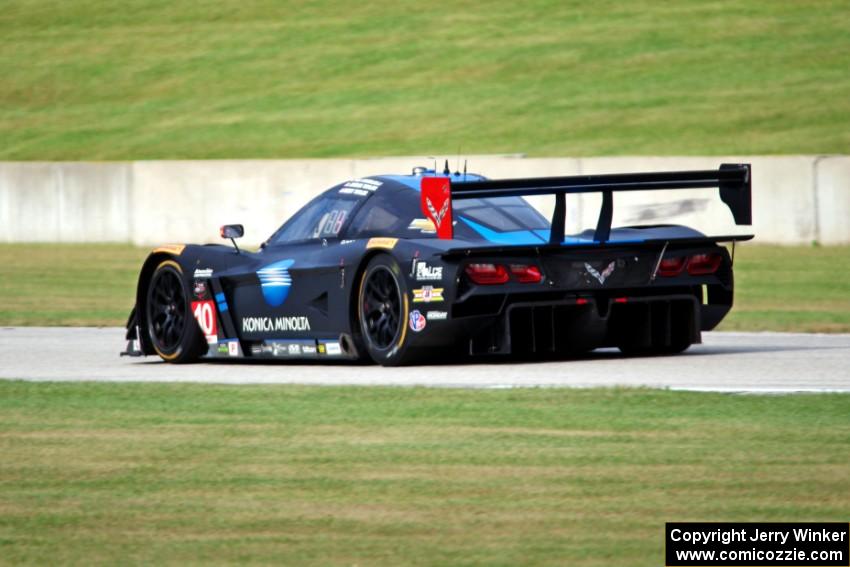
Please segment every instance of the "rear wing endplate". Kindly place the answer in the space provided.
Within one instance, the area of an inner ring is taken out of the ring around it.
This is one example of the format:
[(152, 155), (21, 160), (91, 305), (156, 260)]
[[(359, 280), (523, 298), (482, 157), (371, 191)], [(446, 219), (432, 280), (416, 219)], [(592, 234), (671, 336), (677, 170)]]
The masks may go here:
[(453, 239), (452, 200), (513, 196), (556, 195), (554, 212), (551, 221), (550, 244), (561, 244), (565, 238), (566, 194), (601, 192), (603, 200), (594, 236), (596, 242), (603, 243), (609, 241), (613, 214), (613, 192), (625, 191), (668, 190), (718, 188), (721, 200), (729, 207), (737, 225), (752, 225), (751, 186), (751, 164), (722, 164), (718, 170), (636, 173), (476, 181), (452, 183), (449, 177), (425, 177), (421, 185), (421, 205), (423, 213), (434, 223), (439, 239)]

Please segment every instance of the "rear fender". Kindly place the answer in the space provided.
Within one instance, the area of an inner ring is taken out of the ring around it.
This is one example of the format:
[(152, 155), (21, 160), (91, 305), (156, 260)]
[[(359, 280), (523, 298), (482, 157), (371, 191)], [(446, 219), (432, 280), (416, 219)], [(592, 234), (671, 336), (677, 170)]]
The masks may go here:
[[(355, 348), (358, 352), (366, 352), (366, 348), (361, 335), (360, 328), (358, 310), (359, 303), (360, 283), (367, 266), (373, 257), (383, 253), (394, 255), (391, 250), (373, 248), (366, 251), (360, 260), (353, 277), (350, 281), (349, 300), (348, 304), (349, 308), (349, 315), (348, 319), (350, 328), (350, 332)], [(399, 261), (397, 257), (395, 261)]]

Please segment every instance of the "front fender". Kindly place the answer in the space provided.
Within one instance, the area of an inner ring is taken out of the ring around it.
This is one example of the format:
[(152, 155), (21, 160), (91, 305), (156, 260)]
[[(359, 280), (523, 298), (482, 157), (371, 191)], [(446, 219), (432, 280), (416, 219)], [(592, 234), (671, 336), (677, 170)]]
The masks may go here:
[(147, 333), (143, 330), (147, 328), (146, 313), (147, 289), (156, 267), (166, 260), (173, 260), (181, 269), (185, 281), (190, 287), (196, 270), (223, 271), (252, 255), (244, 252), (237, 254), (232, 247), (219, 245), (170, 244), (154, 248), (144, 262), (138, 276), (134, 306), (127, 323), (127, 340), (138, 340), (141, 352), (147, 355), (155, 353)]

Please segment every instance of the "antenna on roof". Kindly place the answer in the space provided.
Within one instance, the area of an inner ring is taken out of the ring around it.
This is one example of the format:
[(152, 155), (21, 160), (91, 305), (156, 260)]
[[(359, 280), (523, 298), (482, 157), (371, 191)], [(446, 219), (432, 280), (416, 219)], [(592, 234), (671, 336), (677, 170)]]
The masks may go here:
[(464, 181), (466, 180), (467, 170), (467, 159), (464, 159), (464, 164), (463, 175)]
[(446, 175), (450, 175), (450, 170), (448, 162), (448, 161), (446, 158), (443, 174)]

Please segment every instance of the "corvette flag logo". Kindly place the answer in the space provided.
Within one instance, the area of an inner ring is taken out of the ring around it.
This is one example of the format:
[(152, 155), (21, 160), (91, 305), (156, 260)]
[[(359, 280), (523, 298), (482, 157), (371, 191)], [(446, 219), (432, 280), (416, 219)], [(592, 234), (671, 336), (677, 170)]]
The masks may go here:
[(451, 198), (450, 179), (442, 177), (425, 177), (421, 183), (421, 207), (423, 212), (435, 225), (438, 237), (442, 239), (453, 239), (453, 224), (451, 204)]
[(612, 260), (608, 265), (601, 273), (595, 269), (588, 263), (584, 263), (584, 266), (588, 274), (589, 274), (599, 281), (600, 284), (603, 285), (608, 277), (615, 271), (616, 262)]

